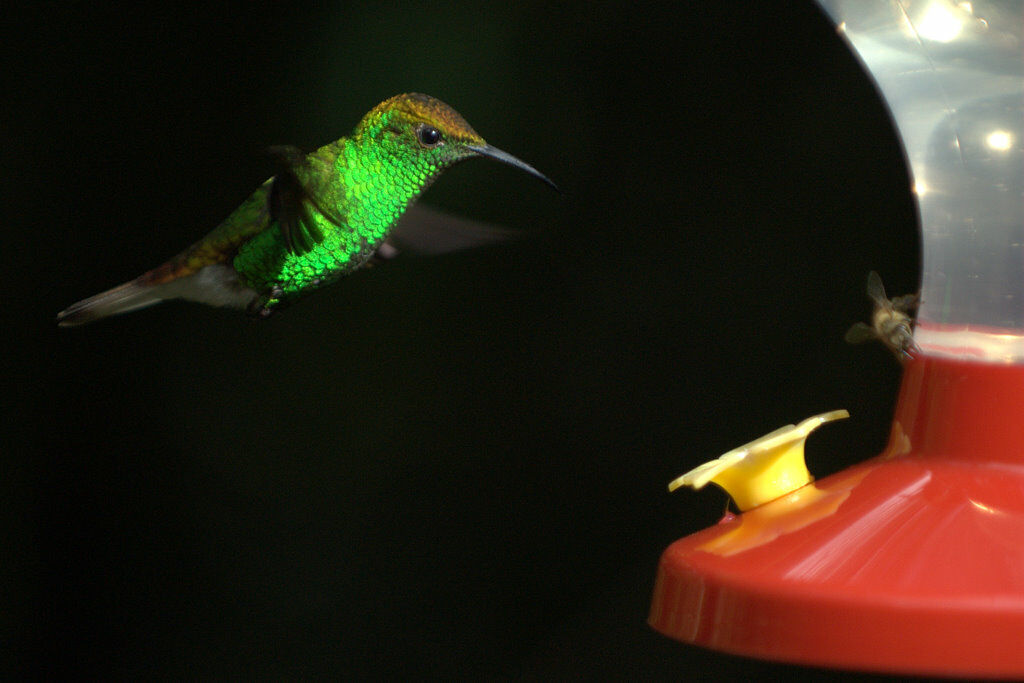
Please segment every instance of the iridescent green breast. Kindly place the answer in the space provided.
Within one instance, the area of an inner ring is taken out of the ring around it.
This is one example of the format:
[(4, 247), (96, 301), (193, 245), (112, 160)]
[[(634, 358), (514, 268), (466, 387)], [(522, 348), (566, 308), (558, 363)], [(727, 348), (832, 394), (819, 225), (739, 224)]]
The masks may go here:
[(246, 243), (239, 249), (233, 264), (243, 284), (263, 294), (275, 292), (275, 298), (290, 298), (306, 290), (332, 281), (364, 264), (384, 239), (369, 241), (356, 230), (341, 230), (321, 216), (315, 216), (325, 235), (324, 240), (305, 254), (297, 255), (289, 251), (276, 223)]
[(315, 211), (312, 216), (324, 238), (310, 250), (300, 255), (289, 250), (279, 225), (275, 222), (240, 246), (232, 263), (242, 283), (265, 296), (269, 307), (332, 281), (362, 266), (382, 244), (407, 207), (430, 183), (440, 170), (435, 164), (405, 152), (401, 146), (389, 144), (387, 135), (382, 138), (342, 139), (309, 155), (324, 163), (310, 166), (323, 169), (324, 177), (308, 177), (308, 184), (320, 205), (336, 219), (337, 223)]

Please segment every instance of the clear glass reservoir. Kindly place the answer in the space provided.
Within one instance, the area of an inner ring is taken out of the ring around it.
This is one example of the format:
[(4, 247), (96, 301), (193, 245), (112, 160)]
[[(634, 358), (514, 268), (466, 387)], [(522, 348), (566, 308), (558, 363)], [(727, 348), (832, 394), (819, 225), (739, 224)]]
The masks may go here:
[(1024, 49), (1024, 4), (1018, 0), (958, 2), (951, 0), (819, 0), (873, 77), (895, 121), (909, 164), (921, 222), (923, 254), (922, 298), (914, 338), (922, 354), (988, 362), (1024, 363)]

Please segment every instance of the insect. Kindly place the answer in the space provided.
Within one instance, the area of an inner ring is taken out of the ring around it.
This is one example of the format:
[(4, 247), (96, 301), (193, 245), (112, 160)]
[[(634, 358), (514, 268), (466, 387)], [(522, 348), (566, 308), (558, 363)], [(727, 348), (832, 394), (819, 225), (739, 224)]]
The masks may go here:
[(901, 363), (910, 358), (912, 351), (917, 349), (912, 333), (913, 320), (911, 315), (918, 305), (920, 298), (919, 294), (910, 294), (888, 299), (880, 277), (877, 272), (871, 271), (868, 276), (867, 285), (867, 293), (875, 305), (870, 325), (862, 322), (855, 323), (846, 333), (845, 339), (848, 343), (857, 344), (874, 339), (879, 340), (889, 348)]

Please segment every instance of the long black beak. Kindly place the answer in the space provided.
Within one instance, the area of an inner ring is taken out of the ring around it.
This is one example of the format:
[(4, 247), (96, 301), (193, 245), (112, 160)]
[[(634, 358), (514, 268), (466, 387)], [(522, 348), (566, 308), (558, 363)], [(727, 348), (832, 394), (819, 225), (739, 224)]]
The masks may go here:
[(488, 144), (480, 146), (470, 145), (466, 145), (466, 148), (478, 154), (492, 158), (522, 170), (546, 183), (554, 189), (560, 192), (559, 188), (546, 176), (531, 166), (508, 153), (503, 151)]

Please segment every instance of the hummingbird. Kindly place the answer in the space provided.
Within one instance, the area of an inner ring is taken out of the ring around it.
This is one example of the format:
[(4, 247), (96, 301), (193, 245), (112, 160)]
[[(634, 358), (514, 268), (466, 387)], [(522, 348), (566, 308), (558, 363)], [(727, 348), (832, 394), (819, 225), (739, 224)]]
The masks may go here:
[(130, 281), (72, 305), (56, 315), (59, 326), (73, 326), (146, 307), (168, 299), (181, 299), (243, 309), (263, 319), (279, 308), (374, 261), (392, 256), (406, 225), (410, 234), (420, 225), (438, 224), (438, 218), (417, 210), (400, 222), (406, 211), (445, 169), (463, 160), (481, 156), (501, 161), (531, 174), (558, 190), (552, 181), (530, 165), (489, 144), (450, 106), (430, 96), (409, 92), (389, 98), (369, 111), (350, 134), (307, 154), (292, 146), (270, 148), (278, 170), (211, 232), (168, 261)]
[(880, 277), (877, 272), (871, 271), (868, 276), (867, 285), (867, 293), (874, 303), (874, 308), (871, 325), (861, 322), (856, 323), (846, 332), (845, 339), (848, 343), (857, 344), (873, 339), (878, 339), (890, 349), (902, 364), (907, 360), (916, 346), (913, 340), (912, 329), (913, 320), (910, 315), (917, 306), (920, 298), (918, 294), (909, 294), (888, 299)]

